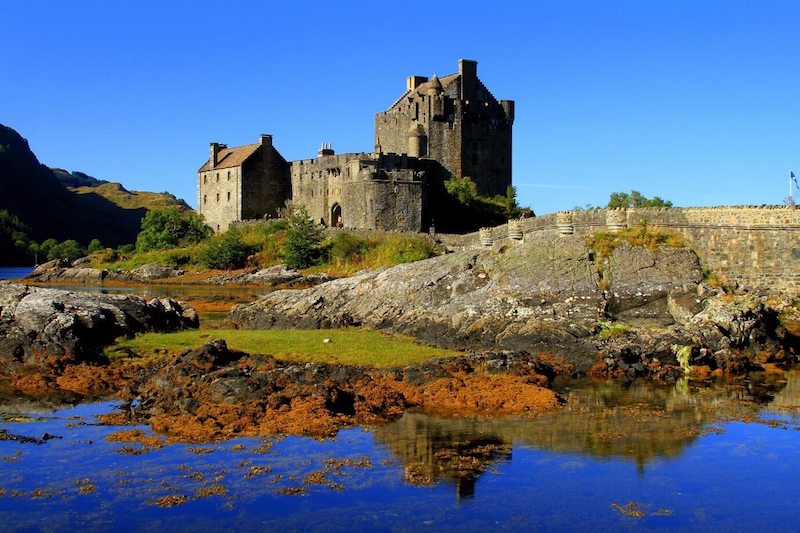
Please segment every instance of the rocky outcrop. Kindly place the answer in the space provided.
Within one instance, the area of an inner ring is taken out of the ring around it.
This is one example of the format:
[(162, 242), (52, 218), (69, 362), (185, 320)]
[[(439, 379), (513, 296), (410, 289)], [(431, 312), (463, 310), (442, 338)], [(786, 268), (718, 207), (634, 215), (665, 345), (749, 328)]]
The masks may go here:
[(311, 286), (329, 281), (333, 278), (324, 273), (305, 276), (296, 270), (287, 268), (283, 265), (277, 265), (262, 269), (253, 269), (243, 272), (231, 272), (209, 278), (208, 283), (222, 285), (234, 284), (239, 285), (252, 285), (276, 287)]
[(573, 374), (593, 373), (621, 377), (653, 376), (672, 380), (686, 372), (676, 353), (690, 354), (688, 366), (712, 359), (709, 369), (743, 367), (729, 362), (740, 358), (790, 361), (797, 357), (797, 337), (777, 333), (775, 315), (762, 304), (739, 309), (732, 298), (722, 297), (703, 283), (698, 257), (689, 248), (649, 248), (621, 245), (606, 257), (597, 259), (580, 238), (527, 236), (527, 242), (498, 253), (490, 251), (464, 251), (378, 271), (366, 272), (303, 290), (284, 290), (271, 293), (250, 304), (235, 307), (228, 318), (239, 328), (317, 328), (360, 326), (412, 335), (430, 344), (465, 350), (488, 349), (522, 350), (557, 357), (569, 364), (563, 366)]
[(66, 365), (98, 360), (103, 347), (113, 342), (118, 337), (144, 331), (171, 331), (188, 327), (197, 327), (199, 322), (197, 314), (185, 304), (164, 298), (147, 301), (137, 296), (84, 293), (42, 288), (7, 282), (0, 282), (0, 373), (8, 375), (21, 369), (62, 370)]
[(607, 320), (615, 315), (648, 306), (647, 317), (656, 315), (660, 321), (674, 323), (665, 303), (670, 290), (696, 284), (702, 279), (697, 258), (689, 249), (665, 249), (657, 251), (621, 247), (615, 250), (605, 270), (606, 278), (613, 272), (613, 284), (608, 291), (601, 287), (601, 272), (581, 238), (540, 238), (512, 248), (500, 254), (489, 251), (466, 251), (332, 281), (313, 288), (297, 291), (276, 291), (251, 304), (235, 307), (229, 318), (240, 328), (267, 328), (276, 327), (321, 328), (359, 325), (412, 335), (430, 343), (459, 349), (494, 348), (546, 351), (569, 356), (578, 367), (586, 370), (593, 364), (597, 346), (594, 336), (600, 320)]
[(86, 266), (87, 262), (80, 259), (68, 266), (63, 266), (61, 261), (55, 260), (39, 266), (26, 278), (27, 281), (43, 283), (80, 284), (100, 284), (111, 281), (124, 282), (145, 282), (183, 276), (186, 271), (156, 264), (148, 264), (131, 270), (109, 269), (99, 269)]
[(69, 285), (74, 284), (101, 284), (111, 282), (133, 283), (174, 282), (185, 284), (210, 285), (250, 285), (270, 287), (304, 287), (317, 285), (334, 279), (325, 273), (304, 275), (295, 270), (287, 269), (283, 264), (261, 269), (255, 268), (243, 271), (231, 271), (205, 278), (186, 276), (186, 271), (156, 264), (149, 264), (129, 270), (115, 269), (100, 269), (88, 267), (86, 261), (79, 260), (67, 266), (60, 260), (53, 260), (38, 267), (25, 279), (31, 282)]
[[(128, 271), (127, 274), (131, 280), (145, 282), (160, 279), (179, 277), (185, 274), (185, 271), (181, 269), (176, 269), (172, 267), (155, 264), (148, 264)], [(115, 276), (118, 278), (125, 272), (113, 271)]]

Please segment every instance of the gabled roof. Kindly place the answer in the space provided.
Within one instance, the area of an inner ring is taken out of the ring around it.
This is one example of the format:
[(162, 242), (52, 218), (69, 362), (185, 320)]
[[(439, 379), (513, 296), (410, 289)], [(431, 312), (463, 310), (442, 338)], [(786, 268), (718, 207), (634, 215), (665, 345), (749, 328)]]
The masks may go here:
[[(218, 153), (218, 157), (217, 162), (213, 170), (228, 168), (239, 166), (259, 148), (260, 144), (254, 144), (246, 145), (230, 148), (221, 148)], [(212, 170), (209, 159), (199, 170), (200, 172)]]

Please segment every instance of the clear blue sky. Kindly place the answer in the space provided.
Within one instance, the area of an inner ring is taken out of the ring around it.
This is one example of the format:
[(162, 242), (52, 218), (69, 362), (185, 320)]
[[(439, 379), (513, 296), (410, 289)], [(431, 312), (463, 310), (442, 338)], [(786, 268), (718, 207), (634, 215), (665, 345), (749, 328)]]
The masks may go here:
[(384, 2), (156, 1), (119, 2), (104, 0), (58, 1), (0, 0), (0, 121), (22, 133), (43, 164), (81, 171), (138, 190), (169, 191), (196, 205), (196, 171), (207, 158), (209, 141), (220, 141), (231, 146), (255, 142), (259, 133), (273, 133), (275, 145), (288, 160), (312, 157), (323, 140), (340, 152), (372, 150), (374, 114), (387, 108), (404, 91), (406, 76), (455, 73), (460, 57), (478, 60), (478, 75), (497, 98), (516, 100), (513, 177), (521, 203), (541, 214), (588, 204), (605, 204), (610, 192), (635, 189), (672, 200), (676, 205), (779, 204), (788, 195), (787, 169), (800, 170), (800, 1), (642, 1)]

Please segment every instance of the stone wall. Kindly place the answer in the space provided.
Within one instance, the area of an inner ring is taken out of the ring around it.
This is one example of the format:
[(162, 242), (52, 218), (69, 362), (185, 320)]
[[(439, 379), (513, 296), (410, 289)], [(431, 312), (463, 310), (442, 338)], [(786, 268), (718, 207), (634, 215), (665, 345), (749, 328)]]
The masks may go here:
[(241, 204), (238, 220), (268, 218), (276, 218), (289, 195), (290, 187), (289, 165), (276, 149), (269, 144), (260, 147), (258, 152), (244, 162), (242, 166), (241, 195)]
[(468, 60), (460, 60), (458, 73), (439, 79), (428, 80), (421, 77), (411, 77), (423, 82), (418, 85), (410, 83), (408, 91), (386, 111), (375, 115), (375, 143), (384, 152), (404, 153), (418, 157), (426, 157), (439, 162), (446, 171), (445, 180), (450, 175), (471, 177), (475, 181), (480, 193), (490, 196), (505, 195), (507, 186), (511, 184), (511, 164), (512, 128), (514, 117), (514, 101), (498, 101), (477, 77), (477, 62)]
[[(715, 273), (728, 283), (734, 283), (744, 289), (770, 289), (793, 294), (800, 294), (800, 210), (781, 206), (735, 206), (729, 207), (671, 208), (653, 208), (613, 210), (598, 209), (585, 211), (554, 213), (517, 222), (525, 240), (558, 235), (565, 239), (583, 239), (587, 234), (598, 231), (611, 231), (644, 223), (681, 234), (698, 255), (705, 268)], [(466, 235), (439, 235), (440, 239), (452, 248), (462, 248), (488, 246), (488, 241), (496, 249), (513, 244), (516, 240), (509, 237), (509, 225), (505, 225)]]
[(333, 154), (309, 160), (296, 161), (291, 164), (292, 202), (304, 206), (315, 222), (323, 222), (332, 228), (341, 224), (345, 228), (407, 231), (422, 231), (427, 211), (427, 189), (425, 185), (426, 166), (416, 158), (394, 154)]
[(198, 201), (199, 211), (204, 217), (208, 225), (217, 232), (226, 230), (231, 222), (242, 219), (241, 202), (241, 166), (206, 171), (198, 174)]

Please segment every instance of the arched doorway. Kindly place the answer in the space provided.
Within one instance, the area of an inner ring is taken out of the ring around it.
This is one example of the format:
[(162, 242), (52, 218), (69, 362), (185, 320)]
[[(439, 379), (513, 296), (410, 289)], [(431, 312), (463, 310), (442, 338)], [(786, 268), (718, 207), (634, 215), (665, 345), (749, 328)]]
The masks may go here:
[(330, 223), (331, 227), (343, 227), (342, 210), (341, 206), (335, 202), (331, 208), (331, 214)]

